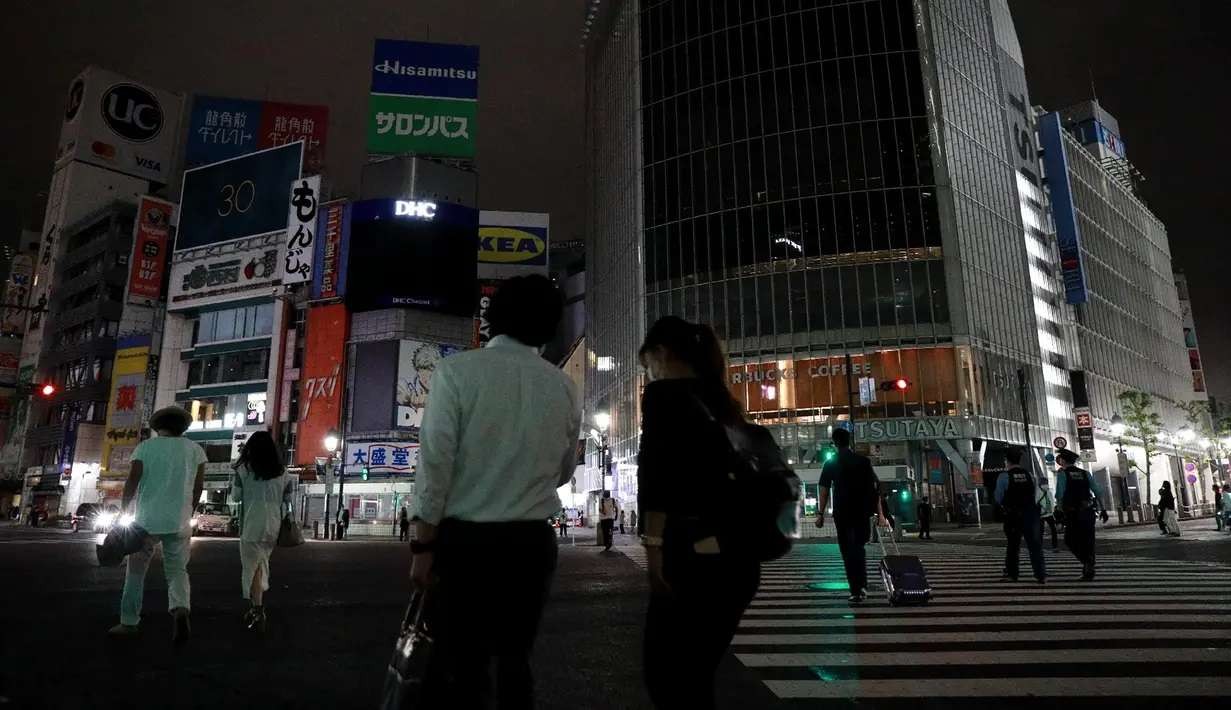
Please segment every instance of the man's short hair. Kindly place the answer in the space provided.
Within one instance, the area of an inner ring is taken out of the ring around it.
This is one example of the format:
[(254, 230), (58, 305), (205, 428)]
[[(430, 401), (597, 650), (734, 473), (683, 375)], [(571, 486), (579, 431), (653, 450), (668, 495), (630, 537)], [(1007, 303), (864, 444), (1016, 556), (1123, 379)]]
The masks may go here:
[(851, 433), (844, 428), (839, 427), (834, 429), (831, 435), (831, 439), (835, 445), (841, 448), (846, 448), (850, 446), (851, 440)]
[(1071, 464), (1075, 464), (1080, 459), (1079, 455), (1072, 451), (1067, 449), (1059, 449), (1056, 454), (1057, 460)]
[(500, 286), (489, 304), (486, 315), (493, 335), (507, 335), (526, 345), (537, 347), (545, 345), (554, 338), (563, 312), (563, 302), (559, 291), (549, 279), (540, 275), (529, 275), (506, 280)]
[(1007, 447), (1004, 454), (1006, 460), (1009, 464), (1018, 465), (1021, 463), (1023, 454), (1022, 450), (1016, 447)]

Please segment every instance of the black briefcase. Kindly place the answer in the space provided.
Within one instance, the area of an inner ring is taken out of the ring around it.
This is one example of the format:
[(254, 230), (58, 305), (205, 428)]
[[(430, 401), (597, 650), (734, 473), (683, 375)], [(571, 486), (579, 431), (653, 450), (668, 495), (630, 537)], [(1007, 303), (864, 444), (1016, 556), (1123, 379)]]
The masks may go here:
[(393, 654), (387, 667), (380, 710), (409, 710), (420, 706), (424, 682), (427, 676), (434, 647), (434, 640), (427, 630), (423, 616), (426, 597), (426, 592), (413, 592), (403, 620)]

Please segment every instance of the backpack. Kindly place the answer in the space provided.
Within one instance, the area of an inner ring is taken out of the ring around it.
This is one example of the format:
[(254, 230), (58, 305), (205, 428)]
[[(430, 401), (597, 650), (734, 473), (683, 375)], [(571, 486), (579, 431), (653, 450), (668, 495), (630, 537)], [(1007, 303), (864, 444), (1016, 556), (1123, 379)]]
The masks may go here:
[(801, 482), (768, 429), (762, 426), (743, 421), (729, 425), (718, 422), (706, 406), (698, 400), (707, 417), (723, 429), (730, 447), (725, 489), (720, 497), (723, 503), (718, 535), (721, 549), (738, 557), (749, 558), (762, 562), (778, 559), (790, 551), (794, 539), (799, 538)]

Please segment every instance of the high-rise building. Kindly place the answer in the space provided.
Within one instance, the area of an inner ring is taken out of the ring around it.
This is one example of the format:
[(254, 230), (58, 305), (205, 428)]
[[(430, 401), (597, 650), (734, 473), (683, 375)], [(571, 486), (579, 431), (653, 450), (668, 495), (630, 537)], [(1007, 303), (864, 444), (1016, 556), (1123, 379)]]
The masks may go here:
[[(938, 485), (931, 495), (968, 493), (979, 485), (983, 468), (997, 469), (1004, 444), (1045, 444), (1071, 428), (1062, 304), (1053, 270), (1054, 248), (1047, 237), (1022, 60), (1005, 0), (950, 0), (812, 4), (805, 10), (764, 2), (695, 3), (663, 1), (603, 3), (586, 30), (590, 180), (587, 344), (605, 368), (592, 367), (587, 382), (588, 411), (610, 410), (614, 486), (627, 499), (637, 440), (640, 375), (635, 351), (647, 324), (668, 313), (712, 324), (730, 354), (730, 388), (754, 419), (769, 426), (806, 480), (816, 480), (819, 449), (834, 425), (850, 426), (880, 464)], [(905, 390), (881, 391), (878, 384), (905, 379)], [(973, 515), (975, 499), (967, 494), (958, 502)]]
[[(1078, 105), (1099, 118), (1074, 121), (1075, 109), (1040, 115), (1038, 123), (1055, 239), (1060, 253), (1057, 271), (1062, 279), (1074, 356), (1070, 364), (1073, 401), (1079, 414), (1078, 439), (1089, 468), (1109, 485), (1109, 504), (1117, 508), (1148, 504), (1146, 480), (1129, 467), (1144, 471), (1144, 452), (1128, 440), (1126, 460), (1119, 457), (1110, 421), (1122, 410), (1118, 395), (1129, 390), (1150, 394), (1168, 435), (1179, 432), (1187, 420), (1179, 405), (1205, 395), (1195, 395), (1183, 337), (1183, 319), (1165, 226), (1134, 193), (1131, 182), (1122, 181), (1123, 142), (1118, 155), (1109, 156), (1107, 140), (1086, 140), (1091, 135), (1111, 135), (1106, 126), (1119, 127), (1113, 116), (1095, 102)], [(1162, 454), (1153, 462), (1154, 482), (1169, 472), (1182, 503), (1187, 504), (1193, 491), (1182, 472), (1184, 460), (1167, 436)]]

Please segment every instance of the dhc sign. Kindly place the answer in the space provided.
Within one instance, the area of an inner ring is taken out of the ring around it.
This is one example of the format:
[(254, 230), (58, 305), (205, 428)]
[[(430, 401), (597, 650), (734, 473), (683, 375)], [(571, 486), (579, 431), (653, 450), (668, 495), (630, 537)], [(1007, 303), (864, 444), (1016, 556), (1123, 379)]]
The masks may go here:
[(399, 200), (395, 202), (395, 216), (419, 218), (429, 220), (435, 219), (437, 206), (436, 203), (420, 201), (407, 201)]

